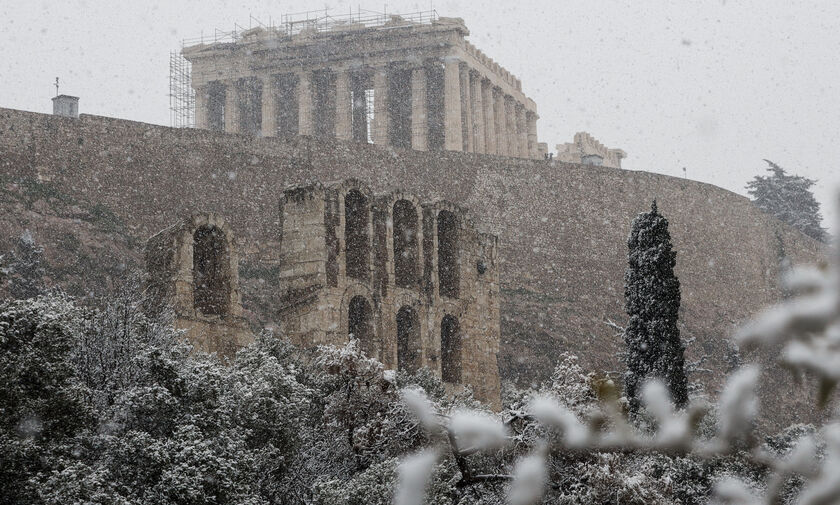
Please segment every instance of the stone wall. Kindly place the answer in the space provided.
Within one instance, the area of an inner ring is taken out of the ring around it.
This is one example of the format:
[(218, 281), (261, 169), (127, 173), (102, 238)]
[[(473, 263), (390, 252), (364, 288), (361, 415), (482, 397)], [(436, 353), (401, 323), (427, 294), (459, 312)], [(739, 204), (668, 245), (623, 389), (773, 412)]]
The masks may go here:
[[(622, 343), (604, 323), (606, 318), (623, 324), (623, 275), (626, 262), (626, 239), (632, 219), (656, 198), (661, 211), (670, 221), (682, 289), (681, 330), (684, 337), (697, 339), (689, 348), (689, 359), (708, 353), (714, 373), (696, 377), (713, 394), (720, 385), (729, 362), (723, 342), (734, 326), (780, 296), (777, 283), (780, 260), (811, 261), (820, 256), (819, 244), (762, 213), (745, 198), (711, 185), (651, 173), (450, 152), (419, 152), (305, 137), (290, 139), (257, 139), (215, 132), (173, 129), (122, 120), (85, 116), (78, 120), (0, 109), (0, 176), (6, 185), (35, 180), (109, 209), (125, 222), (128, 233), (142, 241), (187, 213), (212, 212), (225, 216), (241, 244), (240, 272), (244, 315), (263, 324), (272, 325), (280, 263), (278, 201), (285, 185), (356, 177), (377, 192), (399, 187), (425, 200), (446, 199), (469, 208), (486, 231), (499, 236), (499, 274), (501, 281), (501, 332), (500, 366), (503, 377), (527, 384), (549, 375), (558, 353), (572, 350), (592, 370), (610, 372), (622, 370), (617, 357)], [(808, 397), (767, 394), (763, 399), (775, 413), (774, 422), (787, 423)], [(781, 389), (782, 371), (767, 373), (764, 384), (769, 394)], [(17, 216), (3, 216), (4, 221), (13, 223)]]
[(557, 144), (557, 155), (556, 159), (561, 162), (593, 165), (615, 168), (621, 168), (621, 160), (627, 156), (623, 150), (615, 148), (608, 148), (595, 139), (593, 136), (585, 132), (579, 132), (574, 135), (573, 143)]
[(232, 358), (236, 351), (254, 340), (243, 319), (239, 287), (237, 246), (233, 232), (223, 217), (213, 214), (193, 214), (152, 236), (146, 243), (144, 254), (147, 275), (145, 288), (149, 294), (149, 309), (171, 308), (174, 313), (174, 326), (185, 331), (184, 336), (199, 349)]
[(414, 371), (422, 366), (429, 368), (451, 388), (470, 385), (478, 398), (497, 408), (501, 405), (497, 356), (499, 351), (499, 274), (496, 236), (478, 233), (472, 220), (461, 207), (445, 201), (422, 203), (412, 195), (397, 191), (376, 195), (362, 182), (351, 179), (340, 182), (296, 185), (286, 189), (280, 200), (281, 255), (279, 279), (276, 288), (282, 299), (275, 310), (282, 334), (304, 347), (322, 344), (343, 345), (349, 337), (356, 339), (366, 355), (377, 358), (390, 369)]

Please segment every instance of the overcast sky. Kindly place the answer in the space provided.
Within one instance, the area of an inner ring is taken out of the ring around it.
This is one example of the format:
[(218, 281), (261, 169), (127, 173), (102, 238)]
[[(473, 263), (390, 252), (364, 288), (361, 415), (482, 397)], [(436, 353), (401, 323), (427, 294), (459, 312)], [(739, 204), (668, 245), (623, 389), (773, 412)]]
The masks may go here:
[[(775, 0), (641, 1), (522, 1), (518, 2), (438, 1), (430, 2), (398, 1), (360, 4), (364, 8), (400, 13), (435, 8), (441, 16), (463, 17), (471, 33), (469, 40), (522, 80), (524, 92), (536, 101), (541, 118), (538, 124), (540, 140), (553, 146), (570, 141), (576, 131), (588, 131), (608, 147), (623, 148), (628, 154), (624, 168), (682, 176), (684, 167), (689, 178), (709, 182), (743, 194), (746, 181), (765, 170), (765, 157), (793, 172), (820, 180), (815, 190), (828, 224), (835, 230), (835, 190), (840, 187), (840, 144), (838, 140), (840, 55), (840, 2)], [(358, 8), (360, 2), (330, 1), (324, 4), (302, 1), (141, 0), (75, 1), (0, 0), (0, 106), (49, 113), (55, 76), (61, 77), (61, 92), (81, 96), (80, 112), (169, 125), (168, 94), (169, 52), (180, 48), (180, 40), (248, 24), (250, 17), (278, 20), (283, 14), (327, 7), (336, 15)]]

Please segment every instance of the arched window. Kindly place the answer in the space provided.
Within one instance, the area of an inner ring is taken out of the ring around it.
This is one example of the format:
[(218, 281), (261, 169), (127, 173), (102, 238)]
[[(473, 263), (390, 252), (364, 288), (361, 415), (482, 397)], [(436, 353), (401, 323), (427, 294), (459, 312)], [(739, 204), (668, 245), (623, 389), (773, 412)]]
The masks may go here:
[(409, 306), (404, 306), (397, 312), (397, 361), (398, 369), (413, 372), (420, 368), (420, 327), (417, 312)]
[(452, 383), (460, 383), (461, 379), (461, 340), (460, 329), (458, 319), (450, 315), (445, 315), (441, 323), (441, 363), (442, 381)]
[(375, 358), (379, 358), (377, 345), (374, 339), (373, 316), (371, 306), (366, 298), (362, 296), (354, 296), (350, 302), (348, 312), (348, 335), (350, 339), (355, 339), (359, 341), (360, 347), (366, 356)]
[(459, 298), (459, 291), (458, 222), (458, 218), (450, 211), (443, 210), (438, 214), (437, 223), (438, 247), (438, 278), (440, 295), (452, 298)]
[(359, 190), (350, 190), (345, 197), (345, 218), (346, 274), (350, 277), (363, 280), (368, 278), (369, 244), (369, 212), (367, 199)]
[(225, 315), (228, 311), (230, 300), (230, 261), (226, 238), (224, 232), (215, 226), (204, 225), (198, 228), (195, 232), (193, 238), (193, 271), (194, 293), (194, 307), (204, 315)]
[(400, 287), (411, 288), (416, 288), (418, 284), (418, 216), (413, 204), (406, 200), (399, 200), (393, 205), (393, 237), (395, 284)]

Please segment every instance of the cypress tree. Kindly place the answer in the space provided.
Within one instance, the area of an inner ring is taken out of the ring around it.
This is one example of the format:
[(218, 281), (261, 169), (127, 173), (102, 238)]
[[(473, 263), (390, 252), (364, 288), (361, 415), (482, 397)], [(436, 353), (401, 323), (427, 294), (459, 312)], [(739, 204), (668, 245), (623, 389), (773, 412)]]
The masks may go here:
[(658, 378), (666, 384), (677, 407), (683, 407), (688, 401), (687, 381), (685, 371), (684, 348), (677, 325), (680, 302), (680, 283), (673, 271), (676, 261), (676, 253), (672, 248), (667, 219), (660, 214), (654, 200), (650, 212), (640, 214), (634, 219), (628, 242), (628, 265), (625, 276), (625, 308), (630, 320), (624, 335), (626, 350), (625, 360), (627, 369), (625, 376), (625, 388), (632, 412), (637, 412), (640, 405), (641, 386), (647, 379)]

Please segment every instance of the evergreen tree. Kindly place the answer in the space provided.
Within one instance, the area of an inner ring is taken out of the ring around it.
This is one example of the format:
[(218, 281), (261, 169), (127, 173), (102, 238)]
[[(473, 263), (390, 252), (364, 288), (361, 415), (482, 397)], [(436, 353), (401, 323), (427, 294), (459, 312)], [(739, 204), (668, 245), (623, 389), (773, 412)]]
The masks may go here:
[(770, 160), (765, 160), (769, 165), (767, 171), (772, 173), (768, 176), (756, 176), (746, 187), (754, 202), (761, 210), (798, 229), (807, 235), (817, 240), (825, 242), (828, 237), (825, 229), (821, 225), (822, 217), (820, 213), (820, 206), (810, 189), (817, 181), (794, 175), (789, 175), (779, 166)]
[(676, 261), (676, 253), (672, 248), (667, 219), (658, 213), (655, 200), (650, 212), (641, 214), (633, 221), (628, 243), (629, 250), (628, 265), (625, 276), (625, 291), (626, 311), (630, 319), (624, 335), (626, 350), (626, 360), (625, 389), (633, 412), (639, 411), (641, 388), (646, 380), (656, 378), (665, 382), (677, 407), (685, 406), (688, 398), (683, 345), (677, 324), (680, 301), (680, 284), (673, 271)]
[(9, 293), (13, 299), (25, 299), (32, 298), (44, 293), (44, 284), (43, 280), (44, 270), (41, 261), (43, 249), (36, 244), (30, 232), (26, 230), (19, 238), (7, 266), (2, 269), (8, 280), (8, 287)]

